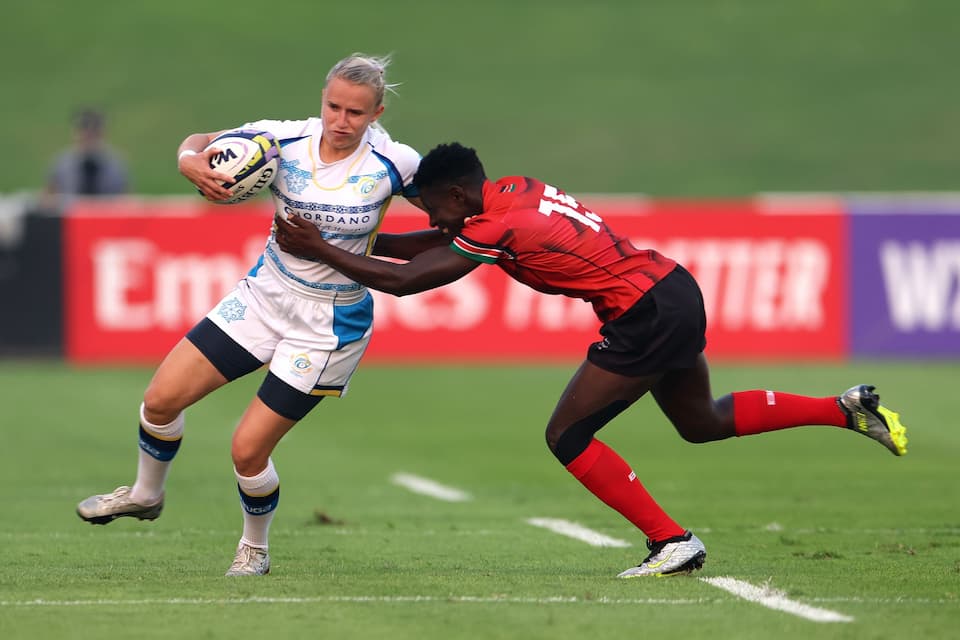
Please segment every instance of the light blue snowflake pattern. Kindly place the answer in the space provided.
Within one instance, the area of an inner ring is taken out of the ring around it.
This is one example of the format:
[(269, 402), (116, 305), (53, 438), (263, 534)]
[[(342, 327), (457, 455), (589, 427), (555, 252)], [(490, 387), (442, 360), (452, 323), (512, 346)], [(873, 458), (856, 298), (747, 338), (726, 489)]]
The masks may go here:
[(293, 193), (300, 194), (306, 186), (308, 181), (312, 178), (312, 173), (298, 167), (300, 160), (286, 160), (281, 158), (280, 163), (280, 169), (283, 173), (288, 190)]
[(236, 298), (232, 298), (223, 303), (218, 310), (218, 314), (228, 322), (231, 322), (244, 319), (244, 315), (247, 307), (244, 305)]

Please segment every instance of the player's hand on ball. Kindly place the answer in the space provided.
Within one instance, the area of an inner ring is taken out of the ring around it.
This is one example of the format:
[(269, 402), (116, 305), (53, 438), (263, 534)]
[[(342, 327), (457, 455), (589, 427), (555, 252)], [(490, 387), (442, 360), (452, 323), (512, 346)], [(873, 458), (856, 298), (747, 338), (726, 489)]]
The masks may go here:
[(314, 224), (295, 215), (288, 218), (279, 213), (275, 215), (275, 239), (282, 250), (293, 255), (316, 258), (314, 248), (324, 242), (318, 228)]
[(204, 197), (212, 201), (221, 201), (231, 197), (232, 193), (228, 186), (234, 182), (232, 176), (210, 168), (211, 158), (220, 153), (219, 149), (212, 147), (206, 149), (194, 155), (186, 155), (179, 159), (178, 168), (181, 174), (193, 183)]

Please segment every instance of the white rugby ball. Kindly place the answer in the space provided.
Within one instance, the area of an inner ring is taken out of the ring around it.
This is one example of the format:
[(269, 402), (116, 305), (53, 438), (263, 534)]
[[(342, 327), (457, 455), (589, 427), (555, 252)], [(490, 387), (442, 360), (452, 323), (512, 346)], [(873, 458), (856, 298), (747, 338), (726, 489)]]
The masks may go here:
[(279, 165), (280, 147), (273, 135), (266, 131), (236, 130), (223, 133), (212, 141), (207, 148), (215, 148), (220, 151), (212, 156), (209, 163), (210, 168), (232, 176), (235, 181), (232, 185), (226, 183), (233, 195), (229, 199), (214, 201), (219, 204), (234, 204), (248, 200), (270, 185), (276, 177)]

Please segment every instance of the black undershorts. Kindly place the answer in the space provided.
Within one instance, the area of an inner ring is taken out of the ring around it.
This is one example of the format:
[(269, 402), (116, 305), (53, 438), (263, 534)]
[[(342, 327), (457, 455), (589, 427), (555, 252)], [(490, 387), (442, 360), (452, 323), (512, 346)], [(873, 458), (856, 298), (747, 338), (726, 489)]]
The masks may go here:
[(617, 318), (603, 324), (600, 330), (603, 340), (590, 345), (587, 355), (589, 361), (600, 368), (621, 375), (633, 377), (692, 367), (706, 345), (706, 319), (703, 299), (699, 286), (689, 272), (678, 264), (674, 270), (657, 283), (629, 309)]

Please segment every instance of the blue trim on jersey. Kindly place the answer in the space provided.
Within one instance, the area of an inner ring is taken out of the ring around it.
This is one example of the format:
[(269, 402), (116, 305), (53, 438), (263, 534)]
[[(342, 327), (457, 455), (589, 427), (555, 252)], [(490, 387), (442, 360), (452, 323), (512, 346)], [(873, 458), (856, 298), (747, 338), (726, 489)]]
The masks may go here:
[(403, 193), (403, 184), (399, 172), (393, 162), (384, 155), (379, 153), (374, 148), (370, 151), (386, 166), (391, 181), (392, 195), (395, 195)]
[(358, 283), (343, 284), (314, 282), (310, 282), (296, 276), (288, 270), (272, 247), (267, 246), (265, 253), (273, 262), (281, 273), (288, 278), (306, 287), (319, 290), (351, 292), (360, 290), (363, 286)]
[(258, 272), (264, 263), (264, 257), (262, 253), (252, 268), (248, 271), (247, 276), (253, 277), (257, 275)]
[(347, 345), (362, 338), (369, 329), (373, 321), (373, 296), (368, 292), (362, 300), (348, 305), (334, 305), (333, 332), (338, 338), (338, 344), (337, 349), (341, 349)]
[(391, 181), (392, 195), (401, 195), (406, 198), (419, 197), (419, 191), (412, 181), (406, 187), (402, 183), (402, 179), (395, 165), (389, 158), (373, 149), (371, 149), (372, 154), (382, 161), (387, 168)]
[(319, 211), (342, 214), (360, 214), (378, 210), (386, 200), (386, 199), (359, 206), (351, 206), (335, 205), (323, 203), (305, 202), (294, 200), (271, 185), (271, 192), (289, 206), (306, 211)]
[(369, 178), (375, 180), (379, 180), (389, 176), (389, 172), (386, 170), (382, 170), (371, 174), (362, 174), (352, 175), (348, 177), (347, 182), (349, 184), (355, 184), (359, 182), (361, 178)]
[(293, 138), (286, 139), (282, 139), (277, 142), (281, 148), (287, 145), (304, 139), (310, 136), (301, 136)]
[(349, 234), (321, 231), (321, 237), (326, 240), (335, 239), (341, 239), (348, 240), (364, 238), (370, 235), (370, 233), (363, 233)]

